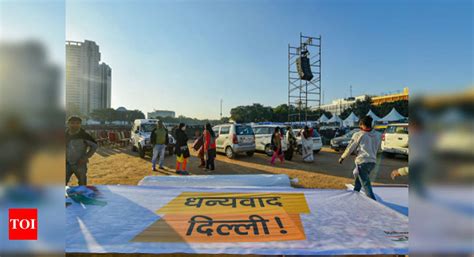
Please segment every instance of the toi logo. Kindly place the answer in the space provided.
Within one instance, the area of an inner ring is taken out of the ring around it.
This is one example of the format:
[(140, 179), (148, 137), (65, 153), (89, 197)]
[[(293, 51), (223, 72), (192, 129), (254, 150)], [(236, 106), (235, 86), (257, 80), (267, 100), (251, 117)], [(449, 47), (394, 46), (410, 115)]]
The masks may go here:
[(37, 213), (37, 209), (9, 209), (9, 240), (37, 240), (37, 230), (38, 226)]

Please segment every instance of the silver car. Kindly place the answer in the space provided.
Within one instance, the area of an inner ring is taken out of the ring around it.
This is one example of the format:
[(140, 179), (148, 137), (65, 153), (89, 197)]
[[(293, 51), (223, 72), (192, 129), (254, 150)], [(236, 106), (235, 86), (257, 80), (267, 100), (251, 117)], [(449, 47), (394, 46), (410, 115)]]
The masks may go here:
[(224, 124), (222, 125), (214, 126), (213, 129), (216, 135), (216, 151), (218, 152), (225, 153), (228, 158), (233, 158), (239, 153), (246, 153), (248, 157), (253, 156), (256, 149), (255, 140), (255, 136), (252, 127), (248, 125), (240, 124)]
[[(274, 125), (256, 125), (252, 127), (254, 131), (256, 140), (256, 150), (265, 152), (268, 156), (272, 156), (273, 155), (273, 151), (271, 143), (271, 139), (274, 132), (275, 128), (280, 126)], [(286, 135), (286, 129), (282, 127), (280, 127), (281, 133), (283, 135), (282, 146), (282, 150), (285, 151), (287, 150), (287, 145), (285, 137)]]

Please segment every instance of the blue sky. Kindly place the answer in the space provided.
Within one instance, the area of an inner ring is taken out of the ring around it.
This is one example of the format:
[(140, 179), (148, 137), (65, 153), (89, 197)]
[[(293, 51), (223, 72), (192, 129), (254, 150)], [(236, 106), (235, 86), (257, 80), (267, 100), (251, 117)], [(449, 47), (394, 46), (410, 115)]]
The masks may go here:
[(179, 115), (203, 118), (219, 118), (219, 100), (223, 98), (225, 116), (233, 106), (257, 103), (273, 106), (287, 102), (287, 44), (297, 44), (300, 31), (308, 35), (323, 35), (323, 68), (322, 85), (326, 103), (335, 98), (349, 97), (349, 85), (353, 85), (353, 95), (374, 94), (398, 90), (408, 86), (412, 92), (441, 91), (460, 89), (473, 85), (473, 22), (471, 1), (300, 1), (296, 0), (214, 1), (206, 0), (180, 1), (66, 1), (66, 39), (81, 41), (85, 39), (96, 41), (100, 46), (103, 61), (112, 66), (112, 107), (124, 106), (129, 109), (139, 109), (146, 113), (155, 108), (173, 110)]

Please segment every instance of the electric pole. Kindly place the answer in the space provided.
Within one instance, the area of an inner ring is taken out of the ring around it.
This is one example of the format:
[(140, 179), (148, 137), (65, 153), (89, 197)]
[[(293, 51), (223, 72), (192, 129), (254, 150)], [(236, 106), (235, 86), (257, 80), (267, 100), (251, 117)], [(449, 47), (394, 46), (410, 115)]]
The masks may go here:
[(221, 97), (220, 102), (220, 118), (222, 121), (222, 108), (223, 100)]

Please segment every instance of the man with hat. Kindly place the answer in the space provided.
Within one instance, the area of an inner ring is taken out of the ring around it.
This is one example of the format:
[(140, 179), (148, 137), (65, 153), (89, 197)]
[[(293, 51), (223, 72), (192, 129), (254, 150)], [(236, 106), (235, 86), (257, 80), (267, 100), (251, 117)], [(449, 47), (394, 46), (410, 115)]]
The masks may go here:
[(98, 147), (97, 143), (91, 135), (81, 128), (82, 119), (77, 116), (72, 116), (67, 120), (66, 139), (66, 185), (68, 184), (70, 179), (73, 174), (77, 177), (79, 186), (87, 185), (87, 165), (88, 161), (96, 151)]

